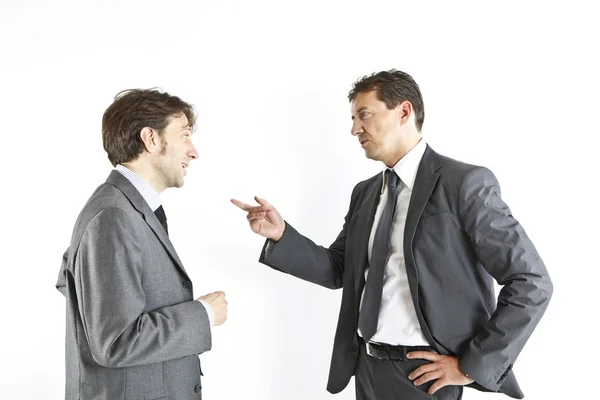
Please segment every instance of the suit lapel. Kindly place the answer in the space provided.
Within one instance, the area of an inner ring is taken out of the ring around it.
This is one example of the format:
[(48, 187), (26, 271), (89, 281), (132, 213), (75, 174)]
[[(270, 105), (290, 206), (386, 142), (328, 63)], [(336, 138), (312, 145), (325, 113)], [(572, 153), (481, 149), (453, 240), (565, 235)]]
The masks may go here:
[(412, 248), (412, 243), (419, 220), (438, 180), (439, 176), (437, 172), (441, 166), (441, 162), (438, 155), (427, 145), (426, 149), (418, 169), (408, 209), (404, 235), (404, 252), (406, 263), (410, 261), (411, 267), (414, 267), (414, 260)]
[(413, 241), (420, 218), (438, 180), (439, 176), (438, 171), (442, 165), (438, 155), (428, 145), (419, 166), (409, 205), (405, 227), (403, 248), (407, 275), (412, 298), (420, 325), (425, 336), (433, 347), (437, 347), (439, 352), (440, 350), (429, 330), (420, 308), (419, 301), (418, 272), (414, 258), (413, 247)]
[(141, 213), (144, 219), (161, 243), (175, 264), (179, 268), (186, 278), (189, 278), (167, 234), (156, 216), (147, 203), (135, 187), (131, 183), (131, 182), (120, 173), (114, 169), (107, 179), (108, 183), (118, 188), (129, 200), (134, 208)]

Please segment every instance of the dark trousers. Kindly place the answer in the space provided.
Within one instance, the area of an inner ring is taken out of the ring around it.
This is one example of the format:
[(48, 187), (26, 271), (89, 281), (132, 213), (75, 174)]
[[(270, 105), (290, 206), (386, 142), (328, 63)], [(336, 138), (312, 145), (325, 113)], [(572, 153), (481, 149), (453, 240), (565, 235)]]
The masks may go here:
[(401, 360), (390, 360), (380, 359), (367, 354), (365, 346), (361, 339), (358, 361), (355, 373), (356, 400), (430, 400), (434, 399), (445, 400), (460, 400), (462, 396), (463, 386), (447, 386), (440, 389), (433, 395), (426, 394), (435, 381), (431, 381), (417, 387), (408, 378), (409, 374), (422, 365), (430, 362), (426, 360), (405, 359)]

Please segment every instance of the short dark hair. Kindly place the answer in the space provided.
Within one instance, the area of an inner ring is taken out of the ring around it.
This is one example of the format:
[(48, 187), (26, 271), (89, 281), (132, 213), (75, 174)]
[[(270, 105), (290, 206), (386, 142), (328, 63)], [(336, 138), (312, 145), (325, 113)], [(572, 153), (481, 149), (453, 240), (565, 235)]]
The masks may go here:
[(354, 84), (348, 95), (349, 102), (352, 102), (356, 97), (358, 93), (363, 93), (376, 90), (377, 98), (381, 101), (385, 103), (388, 109), (393, 109), (399, 104), (404, 101), (409, 101), (412, 105), (415, 115), (415, 124), (418, 131), (421, 131), (424, 120), (424, 107), (422, 95), (419, 86), (410, 75), (404, 72), (393, 69), (387, 71), (383, 71), (359, 78)]
[(103, 145), (113, 166), (135, 160), (144, 152), (144, 145), (139, 133), (143, 128), (148, 127), (155, 129), (161, 135), (173, 116), (177, 117), (183, 114), (187, 117), (189, 126), (193, 131), (196, 120), (193, 107), (178, 97), (170, 95), (155, 88), (150, 89), (132, 89), (121, 91), (115, 96), (114, 101), (105, 111), (102, 120), (102, 133)]

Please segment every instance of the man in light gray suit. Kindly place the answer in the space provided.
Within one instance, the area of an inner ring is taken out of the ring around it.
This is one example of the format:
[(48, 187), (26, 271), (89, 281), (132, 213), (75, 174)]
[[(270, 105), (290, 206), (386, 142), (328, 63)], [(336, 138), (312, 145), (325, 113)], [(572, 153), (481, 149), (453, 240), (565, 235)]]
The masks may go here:
[(117, 95), (112, 105), (105, 111), (102, 122), (103, 145), (114, 168), (105, 183), (99, 186), (86, 203), (75, 224), (69, 248), (64, 256), (56, 287), (66, 296), (66, 399), (201, 399), (201, 369), (198, 355), (211, 349), (211, 325), (221, 325), (227, 318), (227, 304), (224, 292), (214, 292), (194, 301), (192, 284), (169, 238), (166, 216), (159, 195), (166, 188), (183, 186), (185, 174), (191, 160), (199, 156), (191, 140), (195, 119), (192, 106), (175, 96), (156, 90), (128, 90)]
[[(408, 74), (393, 69), (359, 79), (349, 93), (353, 121), (352, 132), (369, 158), (384, 163), (383, 172), (355, 185), (341, 233), (328, 248), (321, 247), (299, 233), (265, 200), (256, 197), (257, 207), (233, 199), (233, 203), (245, 210), (252, 230), (267, 238), (259, 261), (270, 267), (331, 289), (344, 288), (327, 389), (333, 394), (342, 391), (354, 374), (358, 400), (460, 399), (464, 384), (483, 391), (501, 392), (516, 399), (524, 397), (511, 370), (517, 357), (545, 311), (552, 293), (552, 284), (545, 267), (534, 246), (501, 197), (498, 181), (489, 169), (460, 162), (436, 153), (422, 138), (421, 129), (424, 119), (424, 105), (419, 87)], [(494, 280), (503, 286), (496, 301), (494, 294)]]

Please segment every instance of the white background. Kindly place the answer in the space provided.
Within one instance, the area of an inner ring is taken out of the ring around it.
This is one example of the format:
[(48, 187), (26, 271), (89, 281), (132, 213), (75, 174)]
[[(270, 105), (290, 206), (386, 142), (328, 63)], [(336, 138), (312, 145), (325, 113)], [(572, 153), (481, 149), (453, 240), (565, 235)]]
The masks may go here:
[[(436, 2), (414, 1), (238, 1), (119, 1), (85, 2), (1, 0), (0, 13), (0, 116), (2, 188), (2, 241), (0, 399), (61, 399), (64, 395), (64, 299), (54, 287), (62, 254), (69, 242), (73, 224), (84, 202), (112, 170), (101, 144), (101, 115), (120, 89), (157, 86), (194, 104), (200, 117), (194, 140), (201, 157), (192, 163), (184, 188), (163, 193), (173, 243), (193, 280), (196, 295), (224, 289), (230, 304), (228, 322), (214, 330), (214, 350), (202, 356), (205, 399), (354, 399), (353, 380), (343, 393), (333, 397), (325, 389), (342, 291), (330, 291), (271, 270), (257, 262), (263, 240), (249, 231), (244, 213), (228, 202), (233, 197), (249, 202), (255, 194), (270, 200), (290, 223), (319, 244), (328, 245), (339, 233), (354, 184), (377, 173), (382, 165), (366, 159), (356, 139), (352, 136), (347, 91), (359, 76), (391, 68), (405, 70), (420, 84), (425, 102), (424, 137), (441, 154), (492, 168), (501, 183), (503, 196), (538, 248), (556, 286), (548, 311), (513, 367), (527, 399), (595, 399), (597, 370), (598, 260), (598, 102), (600, 64), (597, 58), (600, 33), (593, 1)], [(502, 398), (468, 389), (464, 399)]]

